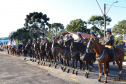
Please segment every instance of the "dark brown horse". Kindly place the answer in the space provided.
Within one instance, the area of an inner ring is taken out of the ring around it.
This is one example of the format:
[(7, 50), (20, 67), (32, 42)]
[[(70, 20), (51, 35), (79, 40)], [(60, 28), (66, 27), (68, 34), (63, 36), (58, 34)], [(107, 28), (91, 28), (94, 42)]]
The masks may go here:
[(52, 59), (57, 59), (53, 57), (51, 49), (52, 48), (52, 44), (53, 43), (49, 42), (45, 44), (45, 47), (46, 55), (50, 62), (49, 67), (51, 66)]
[[(101, 81), (102, 71), (102, 63), (103, 65), (105, 78), (104, 82), (107, 83), (107, 76), (106, 71), (107, 63), (112, 62), (112, 58), (110, 61), (111, 56), (110, 55), (107, 51), (107, 48), (106, 48), (99, 43), (94, 40), (93, 41), (92, 37), (88, 43), (87, 47), (87, 51), (88, 53), (89, 49), (94, 49), (94, 50), (96, 53), (96, 59), (98, 59), (99, 72), (99, 76), (98, 81)], [(115, 49), (118, 51), (118, 54), (115, 55), (115, 60), (119, 68), (119, 79), (120, 79), (122, 72), (122, 63), (124, 59), (124, 51), (122, 49), (118, 48)]]
[(39, 64), (40, 62), (40, 53), (39, 55), (40, 51), (40, 43), (36, 43), (35, 46), (35, 54), (38, 61), (37, 63)]
[[(67, 73), (69, 73), (70, 69), (69, 68), (69, 61), (71, 60), (71, 56), (69, 50), (70, 49), (62, 46), (59, 47), (54, 47), (53, 49), (53, 53), (54, 57), (58, 57), (56, 56), (60, 55), (59, 59), (60, 58), (61, 61), (62, 59), (61, 64), (61, 68), (64, 72), (66, 69), (66, 64), (68, 67)], [(65, 54), (64, 55), (64, 53), (65, 53)]]
[(40, 48), (40, 61), (41, 65), (44, 64), (45, 65), (44, 57), (46, 54), (45, 48), (45, 44), (43, 45), (41, 45)]

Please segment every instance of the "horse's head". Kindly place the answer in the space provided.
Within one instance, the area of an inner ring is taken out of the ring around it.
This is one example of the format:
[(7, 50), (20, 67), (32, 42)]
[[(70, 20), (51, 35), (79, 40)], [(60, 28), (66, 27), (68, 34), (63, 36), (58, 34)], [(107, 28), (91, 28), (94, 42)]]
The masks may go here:
[(74, 51), (75, 53), (77, 49), (76, 50), (76, 45), (75, 47), (74, 41), (71, 41), (70, 50), (71, 55), (73, 55)]
[(45, 44), (45, 47), (46, 55), (50, 55), (49, 54), (51, 51), (52, 43), (49, 42)]
[(94, 39), (90, 38), (89, 43), (88, 41), (86, 52), (89, 53), (90, 53), (90, 52), (94, 47)]

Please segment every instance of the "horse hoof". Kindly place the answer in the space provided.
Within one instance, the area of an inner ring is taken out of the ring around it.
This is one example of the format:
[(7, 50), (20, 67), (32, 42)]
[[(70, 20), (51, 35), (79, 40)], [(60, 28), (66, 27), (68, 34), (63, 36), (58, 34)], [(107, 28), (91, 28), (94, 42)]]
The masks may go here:
[(44, 64), (45, 66), (45, 63)]
[(65, 72), (66, 68), (62, 71)]
[(76, 76), (78, 73), (78, 71), (76, 71)]
[(88, 74), (87, 73), (86, 78), (88, 78)]
[(74, 69), (72, 73), (73, 75), (74, 73)]
[(68, 69), (67, 73), (69, 73), (70, 69)]
[(101, 82), (101, 79), (98, 79), (99, 82)]
[(36, 60), (35, 61), (36, 63)]
[(57, 66), (58, 65), (55, 65), (55, 69)]
[(49, 64), (49, 68), (51, 65), (52, 64)]
[(39, 61), (38, 64), (39, 66)]
[(107, 81), (104, 81), (104, 83), (107, 83)]

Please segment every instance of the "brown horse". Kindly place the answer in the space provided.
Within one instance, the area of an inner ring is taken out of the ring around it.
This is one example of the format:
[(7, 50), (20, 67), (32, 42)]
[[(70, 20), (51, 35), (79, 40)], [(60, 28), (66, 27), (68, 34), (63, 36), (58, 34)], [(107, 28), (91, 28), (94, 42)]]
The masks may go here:
[[(62, 46), (59, 47), (54, 47), (53, 49), (53, 53), (54, 57), (58, 57), (56, 56), (61, 55), (59, 57), (61, 61), (61, 68), (64, 72), (66, 69), (66, 65), (68, 65), (68, 69), (67, 72), (68, 74), (70, 70), (69, 67), (69, 61), (71, 60), (71, 56), (69, 50), (70, 49)], [(64, 57), (64, 53), (66, 53), (65, 55)]]
[[(87, 51), (88, 53), (89, 49), (94, 49), (94, 50), (96, 53), (96, 59), (100, 58), (99, 59), (98, 61), (99, 71), (99, 76), (98, 81), (100, 82), (101, 81), (102, 71), (102, 63), (103, 65), (105, 78), (104, 82), (107, 83), (107, 79), (106, 70), (107, 63), (112, 62), (112, 58), (110, 61), (111, 56), (110, 55), (107, 51), (107, 48), (106, 48), (99, 43), (94, 40), (93, 41), (92, 37), (88, 43), (87, 47)], [(119, 68), (119, 79), (120, 79), (122, 72), (122, 63), (124, 59), (124, 51), (122, 49), (118, 48), (115, 49), (118, 51), (118, 54), (115, 55), (115, 60)]]
[(13, 45), (11, 49), (11, 55), (16, 55), (17, 57), (17, 46), (15, 45)]
[[(49, 42), (45, 44), (45, 49), (47, 57), (48, 58), (50, 62), (49, 67), (51, 66), (52, 59), (56, 60), (54, 59), (57, 59), (53, 57), (51, 49), (52, 48), (52, 44), (53, 43)], [(55, 62), (54, 61), (54, 63), (55, 63)]]
[(45, 65), (44, 57), (46, 54), (45, 49), (45, 45), (41, 45), (40, 48), (40, 61), (41, 65), (44, 64)]

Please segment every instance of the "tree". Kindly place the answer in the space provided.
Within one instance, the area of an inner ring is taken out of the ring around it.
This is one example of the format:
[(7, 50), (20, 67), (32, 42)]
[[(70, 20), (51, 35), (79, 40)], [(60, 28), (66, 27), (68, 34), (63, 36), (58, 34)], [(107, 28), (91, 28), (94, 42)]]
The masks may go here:
[(59, 23), (52, 23), (51, 25), (51, 29), (52, 27), (54, 34), (55, 32), (55, 36), (57, 36), (58, 33), (63, 29), (64, 29), (64, 28), (63, 24)]
[(116, 24), (113, 28), (112, 33), (115, 35), (113, 36), (118, 35), (120, 35), (118, 36), (122, 39), (124, 34), (126, 34), (126, 20), (121, 20), (123, 21), (119, 21), (118, 24)]
[(90, 33), (90, 29), (87, 29), (87, 23), (81, 19), (77, 19), (75, 20), (69, 21), (71, 22), (67, 25), (66, 29), (69, 31), (81, 32)]
[[(44, 14), (40, 12), (41, 13), (35, 12), (32, 13), (29, 13), (29, 15), (26, 15), (25, 22), (24, 27), (25, 25), (25, 28), (29, 30), (31, 33), (30, 33), (32, 38), (36, 38), (33, 36), (35, 35), (37, 35), (38, 38), (41, 34), (42, 35), (44, 36), (44, 34), (48, 29), (49, 28), (52, 26), (48, 23), (49, 19), (46, 14)], [(33, 34), (34, 32), (34, 35)]]
[(17, 29), (17, 31), (13, 32), (11, 32), (9, 36), (11, 39), (11, 41), (14, 39), (22, 40), (23, 42), (24, 43), (25, 43), (29, 40), (27, 39), (31, 39), (30, 35), (29, 34), (29, 30), (27, 30), (24, 28), (19, 28), (21, 29)]
[[(95, 27), (96, 29), (97, 29), (97, 32), (100, 36), (103, 37), (104, 34), (103, 33), (105, 32), (103, 31), (102, 27), (104, 26), (104, 17), (103, 16), (91, 16), (91, 18), (88, 20), (88, 24), (90, 24), (93, 25), (93, 27)], [(112, 20), (110, 17), (106, 16), (106, 24), (109, 25)], [(97, 28), (96, 28), (97, 27)]]

